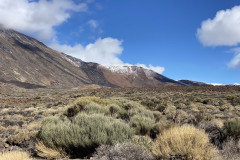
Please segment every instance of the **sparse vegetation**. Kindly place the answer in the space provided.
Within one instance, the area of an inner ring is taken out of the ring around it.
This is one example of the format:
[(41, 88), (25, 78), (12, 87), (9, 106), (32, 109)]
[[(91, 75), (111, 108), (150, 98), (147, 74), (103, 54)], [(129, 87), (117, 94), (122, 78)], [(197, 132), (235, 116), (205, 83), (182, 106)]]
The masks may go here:
[(93, 157), (93, 160), (132, 160), (154, 160), (154, 159), (150, 153), (145, 150), (140, 145), (129, 143), (121, 143), (123, 144), (118, 144), (111, 146), (109, 146), (103, 145), (99, 147)]
[[(103, 153), (108, 156), (115, 152), (120, 157), (125, 155), (131, 156), (127, 149), (132, 150), (125, 144), (130, 144), (134, 148), (140, 148), (149, 155), (153, 154), (156, 159), (166, 159), (175, 158), (182, 159), (186, 158), (191, 159), (202, 159), (210, 160), (240, 159), (239, 155), (240, 123), (238, 118), (240, 114), (239, 94), (240, 88), (236, 87), (170, 87), (152, 88), (111, 89), (107, 88), (83, 90), (50, 90), (46, 89), (36, 90), (29, 90), (22, 92), (13, 92), (0, 95), (0, 150), (3, 155), (12, 153), (18, 150), (21, 153), (28, 153), (34, 159), (37, 155), (45, 159), (83, 158), (100, 157), (100, 152), (99, 148), (103, 147), (110, 149)], [(186, 126), (191, 126), (190, 128), (183, 130)], [(177, 143), (180, 138), (185, 140)], [(172, 140), (172, 144), (166, 143)], [(117, 146), (122, 146), (121, 150)], [(134, 152), (132, 156), (137, 156)], [(175, 130), (175, 134), (171, 133)]]

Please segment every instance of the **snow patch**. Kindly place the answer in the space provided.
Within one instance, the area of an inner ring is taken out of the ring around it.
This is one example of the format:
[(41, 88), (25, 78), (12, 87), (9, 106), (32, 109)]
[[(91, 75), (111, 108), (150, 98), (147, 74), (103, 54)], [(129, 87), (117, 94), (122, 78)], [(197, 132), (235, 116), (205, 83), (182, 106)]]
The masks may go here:
[(138, 76), (140, 72), (144, 72), (147, 78), (149, 79), (153, 79), (153, 75), (156, 73), (154, 71), (140, 67), (136, 66), (130, 66), (132, 65), (127, 66), (119, 65), (112, 65), (108, 66), (100, 65), (102, 67), (111, 71), (112, 72), (122, 74), (131, 75)]
[(207, 83), (214, 86), (225, 86), (227, 84), (217, 83)]
[(111, 72), (123, 74), (137, 74), (137, 70), (136, 67), (130, 66), (121, 66), (119, 65), (115, 66), (111, 65), (113, 66), (102, 66), (105, 68), (111, 71)]

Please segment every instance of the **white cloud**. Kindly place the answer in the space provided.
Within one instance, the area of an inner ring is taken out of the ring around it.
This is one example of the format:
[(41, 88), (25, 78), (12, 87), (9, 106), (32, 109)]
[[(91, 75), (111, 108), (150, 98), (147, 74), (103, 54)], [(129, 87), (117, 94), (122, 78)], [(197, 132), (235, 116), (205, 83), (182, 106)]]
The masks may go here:
[(240, 70), (240, 53), (238, 54), (236, 54), (229, 64), (229, 67)]
[(235, 54), (233, 59), (230, 61), (229, 66), (231, 68), (237, 69), (240, 70), (240, 48), (235, 48), (230, 51), (233, 52)]
[(70, 12), (79, 12), (87, 10), (87, 5), (84, 3), (76, 4), (71, 0), (40, 0), (36, 2), (31, 1), (27, 0), (0, 0), (0, 23), (3, 27), (12, 29), (34, 35), (39, 39), (44, 40), (49, 40), (53, 38), (55, 34), (53, 27), (61, 24), (67, 20), (70, 16)]
[(197, 36), (202, 43), (206, 46), (234, 46), (240, 43), (240, 6), (236, 6), (231, 9), (223, 10), (219, 11), (213, 19), (208, 19), (202, 22), (201, 28), (197, 30)]
[(65, 45), (53, 44), (49, 46), (61, 52), (63, 52), (72, 56), (80, 59), (87, 62), (94, 62), (99, 63), (104, 65), (123, 64), (123, 63), (119, 58), (118, 56), (122, 53), (123, 49), (122, 45), (121, 47), (122, 41), (110, 37), (102, 39), (100, 38), (95, 41), (95, 43), (91, 43), (86, 46), (82, 46), (81, 44), (78, 44), (74, 46)]
[[(100, 39), (102, 38), (97, 39), (94, 43), (91, 43), (86, 46), (81, 46), (83, 45), (79, 44), (72, 46), (67, 45), (53, 44), (49, 46), (60, 52), (62, 52), (87, 62), (95, 62), (100, 64), (109, 66), (110, 65), (131, 65), (127, 63), (124, 63), (119, 57), (122, 53), (123, 49), (122, 44), (123, 41), (109, 37), (108, 38)], [(158, 73), (162, 74), (163, 70), (164, 72), (164, 67), (156, 66), (152, 66), (151, 64), (147, 66), (144, 64), (136, 64), (136, 66), (140, 66), (147, 69), (150, 69)]]
[(89, 20), (88, 23), (90, 26), (90, 27), (94, 28), (94, 29), (98, 27), (98, 25), (99, 25), (97, 21), (92, 19), (93, 20)]
[[(0, 0), (0, 27), (9, 28), (16, 30), (20, 32), (26, 33), (35, 37), (40, 40), (47, 42), (56, 43), (49, 46), (59, 51), (81, 59), (88, 62), (94, 62), (105, 65), (130, 65), (123, 62), (119, 57), (122, 53), (123, 49), (122, 45), (122, 41), (110, 37), (102, 39), (101, 38), (97, 39), (94, 43), (91, 43), (85, 46), (78, 44), (73, 46), (65, 45), (61, 45), (57, 43), (57, 36), (56, 38), (54, 27), (60, 25), (68, 20), (71, 16), (71, 12), (83, 12), (87, 11), (88, 4), (94, 2), (94, 0), (85, 0), (86, 3), (82, 3), (76, 4), (74, 0), (40, 0), (36, 1), (32, 0)], [(159, 73), (163, 72), (165, 68), (158, 66), (155, 67), (150, 64), (149, 66), (142, 64), (140, 65), (145, 68), (151, 69)], [(98, 28), (99, 25), (97, 21), (92, 19), (87, 22), (90, 27), (94, 29)], [(102, 29), (98, 29), (98, 33), (100, 34), (104, 31)], [(101, 6), (97, 3), (96, 5)]]
[(147, 67), (145, 64), (136, 64), (136, 66), (139, 66), (143, 68), (152, 70), (160, 74), (162, 74), (164, 72), (165, 68), (160, 66), (154, 66), (151, 64), (150, 63)]

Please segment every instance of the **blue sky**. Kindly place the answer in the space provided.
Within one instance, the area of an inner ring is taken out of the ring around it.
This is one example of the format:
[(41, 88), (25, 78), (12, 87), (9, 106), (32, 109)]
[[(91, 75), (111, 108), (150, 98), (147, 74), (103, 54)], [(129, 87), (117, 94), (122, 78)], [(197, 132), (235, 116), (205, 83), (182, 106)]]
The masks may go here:
[[(141, 0), (51, 0), (45, 1), (9, 0), (9, 3), (15, 1), (20, 3), (12, 8), (26, 10), (19, 18), (27, 23), (20, 22), (17, 18), (12, 20), (15, 25), (11, 25), (9, 16), (5, 21), (0, 18), (0, 22), (3, 26), (14, 29), (37, 38), (55, 49), (87, 61), (94, 61), (102, 64), (109, 65), (119, 64), (122, 65), (137, 65), (152, 69), (172, 79), (187, 79), (211, 83), (223, 83), (227, 84), (240, 83), (240, 51), (239, 47), (240, 39), (240, 2), (236, 0)], [(0, 14), (12, 16), (8, 5), (0, 3)], [(32, 15), (32, 20), (28, 19), (26, 15)]]

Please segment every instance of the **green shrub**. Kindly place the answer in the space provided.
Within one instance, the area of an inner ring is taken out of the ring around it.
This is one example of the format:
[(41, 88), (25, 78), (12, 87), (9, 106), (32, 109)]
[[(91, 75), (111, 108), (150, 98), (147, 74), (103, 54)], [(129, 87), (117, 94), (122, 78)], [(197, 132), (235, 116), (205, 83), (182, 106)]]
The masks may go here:
[(219, 107), (219, 110), (224, 112), (233, 111), (234, 110), (234, 106), (230, 105), (232, 104), (226, 103), (228, 104), (225, 104)]
[(158, 122), (159, 122), (163, 117), (162, 113), (158, 111), (154, 111), (152, 112), (157, 123)]
[(118, 114), (116, 118), (124, 120), (128, 122), (130, 120), (130, 116), (128, 112), (129, 111), (123, 110), (121, 110)]
[(142, 105), (136, 102), (131, 101), (126, 99), (120, 98), (114, 98), (116, 99), (111, 99), (110, 102), (113, 103), (126, 110), (129, 110), (134, 108), (143, 107)]
[(108, 107), (99, 105), (99, 104), (92, 102), (88, 104), (85, 106), (84, 112), (90, 114), (99, 113), (103, 114), (107, 114), (108, 112)]
[(109, 104), (107, 107), (109, 111), (108, 111), (111, 116), (113, 117), (117, 117), (119, 114), (119, 113), (123, 111), (123, 109), (117, 105), (115, 104)]
[(76, 156), (86, 156), (94, 152), (95, 148), (102, 144), (112, 144), (116, 142), (122, 142), (126, 140), (131, 138), (134, 134), (132, 129), (125, 123), (120, 120), (112, 119), (114, 118), (103, 116), (105, 115), (96, 114), (88, 115), (83, 113), (79, 113), (71, 122), (66, 119), (61, 119), (58, 117), (51, 117), (47, 118), (43, 121), (39, 135), (39, 137), (43, 142), (46, 146), (51, 148), (56, 149), (60, 148), (64, 150), (73, 157)]
[(235, 95), (237, 96), (228, 96), (227, 99), (230, 103), (234, 106), (240, 105), (240, 95)]
[(129, 113), (130, 117), (137, 116), (138, 116), (151, 119), (155, 121), (155, 118), (153, 112), (149, 110), (144, 108), (145, 107), (137, 107), (139, 108), (134, 108), (129, 111)]
[(64, 115), (68, 116), (69, 117), (73, 117), (79, 113), (79, 112), (84, 110), (87, 104), (94, 102), (94, 103), (105, 106), (109, 104), (109, 102), (107, 100), (101, 99), (97, 97), (80, 97), (75, 100), (70, 104), (66, 107), (66, 112), (65, 110)]
[(240, 119), (232, 119), (234, 120), (229, 120), (224, 123), (224, 128), (223, 126), (224, 130), (224, 133), (226, 137), (231, 137), (237, 139), (239, 139), (240, 137)]
[(166, 116), (168, 119), (173, 119), (175, 117), (176, 113), (176, 107), (172, 105), (168, 105), (163, 112)]
[(161, 134), (162, 132), (170, 128), (175, 127), (176, 124), (171, 121), (163, 120), (157, 123), (151, 128), (150, 133), (150, 137), (153, 139), (157, 138), (157, 135)]
[(155, 122), (155, 121), (147, 117), (142, 117), (137, 115), (133, 117), (132, 117), (130, 121), (130, 126), (134, 128), (135, 128), (136, 132), (136, 134), (141, 135), (145, 135), (150, 132), (151, 128), (154, 126)]
[(156, 106), (156, 110), (159, 110), (157, 111), (162, 112), (166, 109), (167, 105), (165, 104), (159, 104)]

